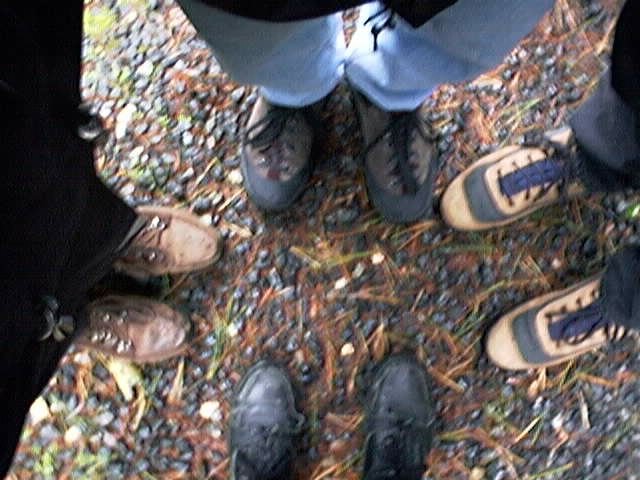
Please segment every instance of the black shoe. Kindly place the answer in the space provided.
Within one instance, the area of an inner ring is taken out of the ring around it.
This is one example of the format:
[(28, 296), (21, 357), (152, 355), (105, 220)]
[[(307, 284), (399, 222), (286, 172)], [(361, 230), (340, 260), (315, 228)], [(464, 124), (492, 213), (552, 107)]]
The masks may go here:
[(285, 372), (280, 368), (266, 361), (261, 361), (252, 367), (244, 377), (239, 386), (231, 413), (230, 428), (231, 480), (286, 480), (292, 478), (292, 463), (295, 451), (295, 441), (304, 422), (304, 417), (296, 411), (292, 386)]
[(425, 470), (425, 457), (431, 445), (432, 439), (433, 408), (429, 392), (429, 385), (425, 369), (410, 355), (395, 355), (388, 358), (377, 368), (368, 397), (365, 427), (366, 431), (364, 480), (420, 480)]

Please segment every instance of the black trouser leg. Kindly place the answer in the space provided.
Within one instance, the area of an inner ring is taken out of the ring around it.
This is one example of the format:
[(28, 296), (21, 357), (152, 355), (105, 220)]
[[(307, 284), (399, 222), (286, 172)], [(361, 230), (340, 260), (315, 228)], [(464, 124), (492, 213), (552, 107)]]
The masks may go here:
[(92, 147), (77, 136), (77, 108), (79, 101), (80, 52), (83, 2), (79, 0), (57, 2), (9, 0), (0, 4), (0, 162), (2, 169), (0, 180), (0, 224), (2, 228), (0, 250), (0, 346), (0, 429), (0, 479), (4, 476), (10, 465), (28, 408), (47, 382), (72, 339), (57, 341), (52, 337), (39, 342), (46, 325), (38, 305), (42, 297), (48, 295), (56, 298), (62, 314), (75, 314), (83, 307), (86, 292), (109, 270), (119, 246), (135, 219), (135, 213), (109, 191), (94, 174)]
[(584, 156), (584, 179), (588, 186), (595, 190), (617, 190), (631, 187), (640, 188), (640, 3), (630, 0), (625, 5), (617, 22), (610, 69), (602, 79), (594, 95), (578, 109), (570, 122)]

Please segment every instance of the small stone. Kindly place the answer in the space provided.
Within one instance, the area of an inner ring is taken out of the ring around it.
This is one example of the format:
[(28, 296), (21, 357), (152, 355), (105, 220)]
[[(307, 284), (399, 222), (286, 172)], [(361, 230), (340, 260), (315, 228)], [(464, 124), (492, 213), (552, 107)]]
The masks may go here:
[(342, 277), (336, 281), (334, 287), (335, 290), (340, 290), (346, 287), (348, 283), (348, 279), (344, 277)]
[(201, 404), (199, 411), (199, 415), (203, 418), (207, 420), (211, 420), (216, 413), (220, 411), (220, 403), (217, 401), (208, 401)]
[(109, 425), (113, 421), (115, 417), (114, 417), (113, 413), (109, 412), (110, 411), (105, 411), (95, 417), (95, 423), (100, 426), (105, 427)]
[(35, 425), (44, 420), (50, 417), (50, 413), (48, 404), (42, 397), (38, 397), (33, 403), (29, 411), (30, 419), (32, 425)]
[(340, 353), (342, 357), (345, 357), (353, 355), (355, 353), (355, 349), (352, 343), (348, 342), (350, 343), (345, 343), (342, 347)]
[(184, 131), (181, 137), (182, 143), (184, 146), (188, 146), (192, 145), (193, 141), (193, 135), (188, 131)]
[(227, 178), (229, 182), (235, 185), (241, 185), (243, 182), (243, 176), (240, 170), (241, 169), (233, 169), (227, 174)]
[(115, 127), (114, 131), (116, 139), (120, 140), (125, 137), (128, 126), (137, 110), (136, 106), (130, 103), (129, 103), (117, 114), (116, 118)]
[(469, 480), (484, 480), (485, 478), (485, 473), (486, 473), (484, 469), (480, 467), (474, 467), (471, 472), (469, 478)]
[(148, 60), (147, 60), (138, 68), (137, 73), (139, 76), (146, 78), (152, 75), (152, 74), (154, 70), (154, 66), (152, 62)]
[(82, 437), (82, 431), (77, 425), (73, 425), (65, 432), (64, 436), (64, 440), (66, 444), (70, 446), (76, 444)]
[(377, 252), (371, 256), (371, 261), (373, 265), (378, 265), (382, 263), (385, 259), (385, 255), (379, 252)]
[(365, 271), (366, 268), (363, 262), (358, 262), (355, 267), (352, 273), (352, 278), (356, 279), (362, 276)]

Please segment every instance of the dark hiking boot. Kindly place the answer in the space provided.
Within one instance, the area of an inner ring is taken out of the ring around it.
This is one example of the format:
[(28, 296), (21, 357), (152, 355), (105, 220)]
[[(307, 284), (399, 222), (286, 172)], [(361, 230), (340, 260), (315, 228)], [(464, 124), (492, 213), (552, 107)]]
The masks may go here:
[(167, 305), (144, 297), (111, 295), (98, 299), (87, 306), (85, 312), (88, 319), (88, 326), (75, 340), (76, 345), (82, 347), (101, 352), (111, 356), (127, 359), (138, 363), (157, 362), (182, 354), (188, 346), (189, 322), (185, 316)]
[(292, 205), (306, 187), (313, 171), (312, 150), (316, 133), (313, 125), (314, 112), (319, 109), (319, 104), (304, 108), (288, 108), (270, 104), (261, 96), (255, 104), (248, 122), (243, 142), (241, 164), (244, 180), (244, 185), (250, 197), (257, 206), (268, 211), (281, 211)]
[(229, 448), (231, 456), (231, 480), (287, 480), (293, 478), (292, 472), (293, 458), (296, 450), (295, 442), (302, 428), (304, 417), (296, 411), (293, 389), (286, 373), (280, 368), (266, 361), (261, 361), (252, 367), (243, 378), (238, 388), (231, 413)]
[(571, 287), (534, 298), (500, 318), (488, 333), (486, 347), (487, 353), (492, 362), (503, 368), (516, 370), (546, 367), (569, 360), (582, 354), (598, 348), (610, 341), (623, 339), (628, 329), (608, 321), (603, 313), (602, 302), (599, 298), (602, 275), (599, 275)]
[(394, 355), (383, 361), (377, 368), (368, 397), (365, 425), (366, 432), (365, 451), (364, 480), (421, 480), (425, 470), (425, 458), (432, 441), (433, 409), (427, 376), (424, 368), (410, 355)]
[(166, 207), (144, 206), (137, 209), (138, 219), (131, 230), (130, 238), (126, 240), (120, 256), (113, 265), (115, 270), (139, 279), (168, 274), (191, 272), (204, 269), (212, 265), (220, 256), (222, 248), (222, 239), (217, 231), (203, 224), (196, 215), (184, 210)]
[(504, 226), (541, 208), (556, 202), (563, 198), (575, 196), (583, 192), (584, 188), (578, 179), (576, 166), (577, 148), (574, 144), (572, 131), (568, 126), (560, 129), (546, 133), (543, 140), (534, 146), (508, 146), (480, 159), (454, 179), (447, 188), (441, 200), (441, 211), (444, 221), (453, 228), (464, 231), (481, 230)]
[(437, 169), (437, 151), (432, 134), (418, 111), (402, 112), (387, 112), (377, 107), (360, 94), (354, 94), (365, 146), (364, 155), (365, 177), (370, 198), (373, 204), (386, 220), (396, 223), (404, 223), (416, 221), (431, 212), (433, 185)]

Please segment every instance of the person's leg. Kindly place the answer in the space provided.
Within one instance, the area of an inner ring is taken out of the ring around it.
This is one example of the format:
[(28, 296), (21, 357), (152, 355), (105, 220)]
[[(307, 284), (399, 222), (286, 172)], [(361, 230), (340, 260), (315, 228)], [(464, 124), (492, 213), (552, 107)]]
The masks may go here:
[[(83, 116), (78, 113), (83, 0), (62, 2), (54, 9), (45, 8), (38, 2), (14, 2), (0, 5), (0, 138), (3, 172), (0, 187), (0, 221), (3, 226), (0, 260), (4, 273), (0, 278), (0, 400), (4, 407), (0, 413), (0, 478), (4, 477), (10, 465), (25, 416), (31, 403), (46, 384), (73, 338), (97, 315), (105, 322), (106, 304), (87, 303), (88, 292), (109, 272), (117, 259), (126, 260), (131, 247), (143, 252), (137, 260), (137, 266), (158, 274), (157, 263), (163, 264), (165, 273), (176, 269), (174, 258), (186, 259), (178, 248), (194, 253), (193, 244), (182, 240), (200, 238), (196, 251), (210, 263), (220, 250), (216, 238), (196, 217), (187, 223), (198, 226), (188, 230), (182, 221), (184, 214), (134, 212), (100, 181), (94, 169), (93, 146), (77, 135)], [(157, 359), (159, 354), (171, 353), (176, 340), (182, 345), (186, 332), (182, 317), (155, 304), (136, 302), (129, 299), (128, 303), (121, 302), (117, 311), (122, 315), (123, 306), (138, 314), (117, 323), (126, 334), (124, 340), (136, 347), (143, 346), (148, 358)], [(105, 345), (91, 345), (116, 354), (127, 353), (130, 358), (142, 352), (121, 351), (128, 343), (112, 343), (115, 337), (111, 335)], [(194, 230), (207, 232), (194, 238)], [(163, 222), (153, 221), (162, 216)]]
[[(365, 161), (366, 180), (372, 201), (388, 220), (401, 222), (415, 220), (430, 210), (433, 179), (437, 168), (435, 148), (421, 118), (416, 118), (415, 111), (440, 83), (457, 82), (471, 79), (497, 65), (524, 35), (530, 32), (542, 16), (553, 5), (554, 0), (531, 1), (523, 0), (460, 0), (452, 6), (442, 11), (419, 28), (414, 28), (374, 2), (362, 8), (360, 21), (349, 51), (345, 72), (350, 84), (363, 95), (357, 97), (367, 154)], [(387, 148), (381, 143), (382, 138), (395, 138)]]
[(640, 165), (640, 86), (640, 53), (636, 47), (639, 33), (635, 27), (640, 19), (640, 7), (632, 2), (627, 2), (618, 21), (613, 49), (611, 69), (603, 76), (593, 96), (581, 105), (570, 120), (570, 127), (545, 134), (545, 138), (525, 146), (508, 146), (479, 159), (450, 183), (442, 198), (441, 209), (444, 220), (451, 226), (460, 230), (481, 230), (506, 225), (540, 208), (584, 191), (617, 190), (640, 185), (639, 169)]
[(207, 42), (223, 70), (237, 83), (258, 86), (262, 95), (272, 104), (289, 107), (302, 107), (311, 105), (328, 95), (341, 79), (345, 48), (340, 13), (315, 19), (282, 23), (267, 22), (236, 16), (210, 6), (198, 0), (177, 0), (179, 4), (202, 38)]
[[(640, 247), (626, 247), (609, 259), (605, 271), (581, 283), (532, 299), (499, 319), (487, 335), (487, 353), (494, 363), (507, 369), (524, 369), (544, 367), (562, 362), (624, 337), (629, 329), (640, 330), (640, 321), (638, 279), (640, 275)], [(576, 113), (570, 123), (574, 130), (578, 147), (578, 174), (588, 189), (616, 190), (640, 185), (638, 170), (640, 166), (640, 53), (637, 48), (640, 37), (637, 27), (640, 17), (640, 4), (630, 1), (625, 4), (618, 22), (614, 42), (611, 68), (603, 78), (595, 93)]]
[(370, 29), (384, 19), (384, 15), (366, 22), (383, 8), (375, 1), (361, 8), (359, 25), (350, 46), (345, 72), (350, 84), (378, 106), (388, 111), (406, 111), (416, 109), (441, 83), (454, 83), (472, 79), (498, 65), (525, 35), (531, 32), (540, 19), (554, 4), (556, 0), (542, 0), (533, 2), (528, 0), (458, 0), (455, 4), (441, 12), (420, 27), (414, 28), (399, 18), (393, 18), (393, 27), (382, 29), (377, 38), (377, 48), (374, 52), (374, 40)]
[(593, 96), (584, 103), (575, 113), (569, 122), (574, 131), (577, 142), (583, 154), (584, 180), (588, 188), (595, 190), (618, 190), (631, 187), (640, 187), (640, 50), (638, 46), (640, 42), (640, 6), (637, 2), (627, 1), (617, 22), (610, 68), (602, 78)]
[(47, 327), (41, 303), (43, 297), (52, 296), (58, 298), (60, 313), (74, 313), (81, 305), (85, 291), (110, 268), (114, 253), (135, 219), (135, 214), (98, 181), (93, 168), (91, 146), (76, 136), (76, 111), (79, 101), (80, 46), (83, 4), (81, 0), (62, 2), (54, 9), (46, 9), (37, 2), (12, 2), (11, 6), (0, 5), (0, 112), (0, 143), (2, 147), (3, 174), (0, 186), (0, 216), (4, 228), (0, 259), (5, 273), (0, 280), (0, 344), (0, 398), (5, 406), (0, 414), (3, 433), (0, 437), (0, 478), (9, 467), (25, 416), (31, 403), (46, 383), (71, 340), (71, 335), (39, 341)]
[(283, 23), (274, 23), (249, 19), (227, 13), (196, 0), (178, 0), (181, 6), (200, 34), (208, 43), (223, 69), (238, 83), (260, 86), (261, 97), (256, 103), (243, 133), (242, 166), (245, 188), (254, 202), (263, 209), (276, 211), (288, 208), (303, 191), (312, 173), (312, 147), (317, 136), (312, 105), (325, 98), (341, 79), (346, 45), (342, 33), (342, 20), (339, 14), (308, 20)]

